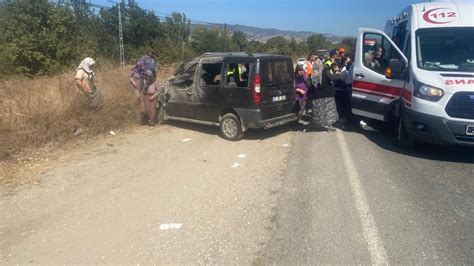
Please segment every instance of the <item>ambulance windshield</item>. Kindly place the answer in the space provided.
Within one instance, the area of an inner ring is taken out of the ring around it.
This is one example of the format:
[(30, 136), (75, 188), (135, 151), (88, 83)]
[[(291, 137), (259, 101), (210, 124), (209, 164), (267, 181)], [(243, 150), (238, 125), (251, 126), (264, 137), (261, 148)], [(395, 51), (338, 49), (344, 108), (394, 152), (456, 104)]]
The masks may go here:
[(419, 68), (432, 71), (474, 72), (474, 27), (461, 27), (457, 28), (431, 28), (421, 29), (416, 32), (416, 39), (417, 63)]

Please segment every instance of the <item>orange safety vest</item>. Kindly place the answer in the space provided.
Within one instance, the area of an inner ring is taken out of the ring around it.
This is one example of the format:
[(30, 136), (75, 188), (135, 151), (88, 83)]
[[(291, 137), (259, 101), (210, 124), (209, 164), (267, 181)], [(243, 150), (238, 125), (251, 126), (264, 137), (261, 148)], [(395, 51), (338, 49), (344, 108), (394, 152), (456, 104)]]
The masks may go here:
[(305, 69), (307, 76), (307, 77), (311, 77), (313, 72), (313, 67), (311, 63), (307, 61), (306, 63), (305, 61)]

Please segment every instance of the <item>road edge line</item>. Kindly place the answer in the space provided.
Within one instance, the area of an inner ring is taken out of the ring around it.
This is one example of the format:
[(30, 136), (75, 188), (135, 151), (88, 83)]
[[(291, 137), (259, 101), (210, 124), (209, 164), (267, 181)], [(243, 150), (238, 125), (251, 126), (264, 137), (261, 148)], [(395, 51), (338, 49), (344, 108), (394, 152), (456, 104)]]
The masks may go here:
[(379, 265), (384, 264), (388, 265), (389, 262), (386, 251), (382, 242), (372, 214), (371, 214), (367, 199), (362, 187), (357, 170), (350, 154), (348, 145), (343, 134), (340, 130), (336, 130), (336, 135), (342, 155), (346, 173), (348, 177), (351, 188), (362, 228), (364, 237), (370, 254), (371, 263)]

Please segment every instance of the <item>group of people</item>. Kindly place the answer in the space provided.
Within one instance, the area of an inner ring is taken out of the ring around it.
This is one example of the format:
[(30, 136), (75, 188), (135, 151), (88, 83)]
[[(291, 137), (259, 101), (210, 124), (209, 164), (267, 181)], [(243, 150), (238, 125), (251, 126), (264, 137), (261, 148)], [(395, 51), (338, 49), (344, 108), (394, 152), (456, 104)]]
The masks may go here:
[[(142, 125), (154, 125), (157, 121), (157, 115), (158, 95), (162, 88), (156, 78), (156, 62), (153, 51), (152, 49), (148, 49), (143, 57), (137, 61), (136, 65), (131, 70), (129, 77), (130, 82), (133, 87), (135, 97), (140, 107), (141, 121)], [(88, 100), (89, 110), (96, 113), (103, 105), (103, 93), (96, 86), (94, 81), (95, 75), (93, 68), (95, 60), (90, 57), (86, 57), (78, 66), (75, 77), (75, 81), (77, 88), (87, 96)]]
[(145, 56), (138, 60), (135, 66), (131, 70), (129, 77), (130, 82), (133, 88), (135, 97), (140, 107), (141, 123), (143, 125), (147, 125), (154, 126), (157, 122), (157, 116), (158, 96), (162, 88), (162, 87), (157, 80), (156, 75), (156, 62), (153, 50), (149, 48), (146, 52)]
[[(311, 110), (312, 123), (310, 123), (310, 129), (331, 131), (335, 131), (334, 125), (340, 118), (345, 119), (350, 111), (350, 89), (352, 81), (352, 63), (351, 58), (346, 55), (344, 47), (339, 49), (331, 51), (326, 58), (318, 57), (311, 53), (304, 64), (295, 66), (295, 80), (296, 102), (297, 112), (300, 117), (304, 114), (309, 114), (309, 110)], [(336, 93), (336, 88), (338, 88), (339, 93)], [(306, 125), (309, 123), (300, 121)]]
[[(296, 111), (300, 118), (305, 114), (311, 113), (312, 121), (310, 128), (317, 130), (335, 131), (333, 125), (341, 119), (348, 119), (350, 112), (350, 91), (352, 80), (352, 61), (343, 48), (331, 51), (326, 58), (310, 54), (303, 65), (296, 65), (294, 74), (296, 98)], [(154, 125), (157, 121), (158, 96), (162, 88), (156, 78), (156, 62), (152, 49), (148, 49), (146, 53), (131, 70), (129, 77), (139, 107), (142, 125)], [(92, 58), (88, 57), (82, 61), (77, 69), (75, 79), (77, 87), (88, 97), (90, 110), (96, 112), (103, 106), (103, 93), (95, 87), (94, 79), (95, 75), (91, 67), (96, 63)], [(384, 50), (377, 50), (373, 58), (368, 62), (375, 64), (376, 59)], [(244, 66), (238, 66), (240, 70), (235, 73), (245, 73)], [(305, 125), (309, 123), (301, 120)], [(233, 73), (228, 73), (231, 78)]]

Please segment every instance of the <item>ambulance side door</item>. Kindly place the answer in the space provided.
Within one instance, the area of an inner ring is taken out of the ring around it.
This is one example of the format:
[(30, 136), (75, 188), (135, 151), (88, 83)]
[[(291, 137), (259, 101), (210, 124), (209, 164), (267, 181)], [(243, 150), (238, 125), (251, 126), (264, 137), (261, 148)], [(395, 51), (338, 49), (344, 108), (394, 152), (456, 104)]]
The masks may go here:
[(405, 79), (392, 79), (387, 77), (387, 69), (389, 69), (390, 60), (397, 59), (406, 68), (408, 62), (406, 58), (400, 50), (388, 36), (382, 31), (374, 29), (360, 28), (359, 31), (356, 46), (356, 52), (354, 65), (351, 104), (353, 114), (387, 122), (389, 112), (395, 105), (398, 101), (403, 90), (405, 82)]

